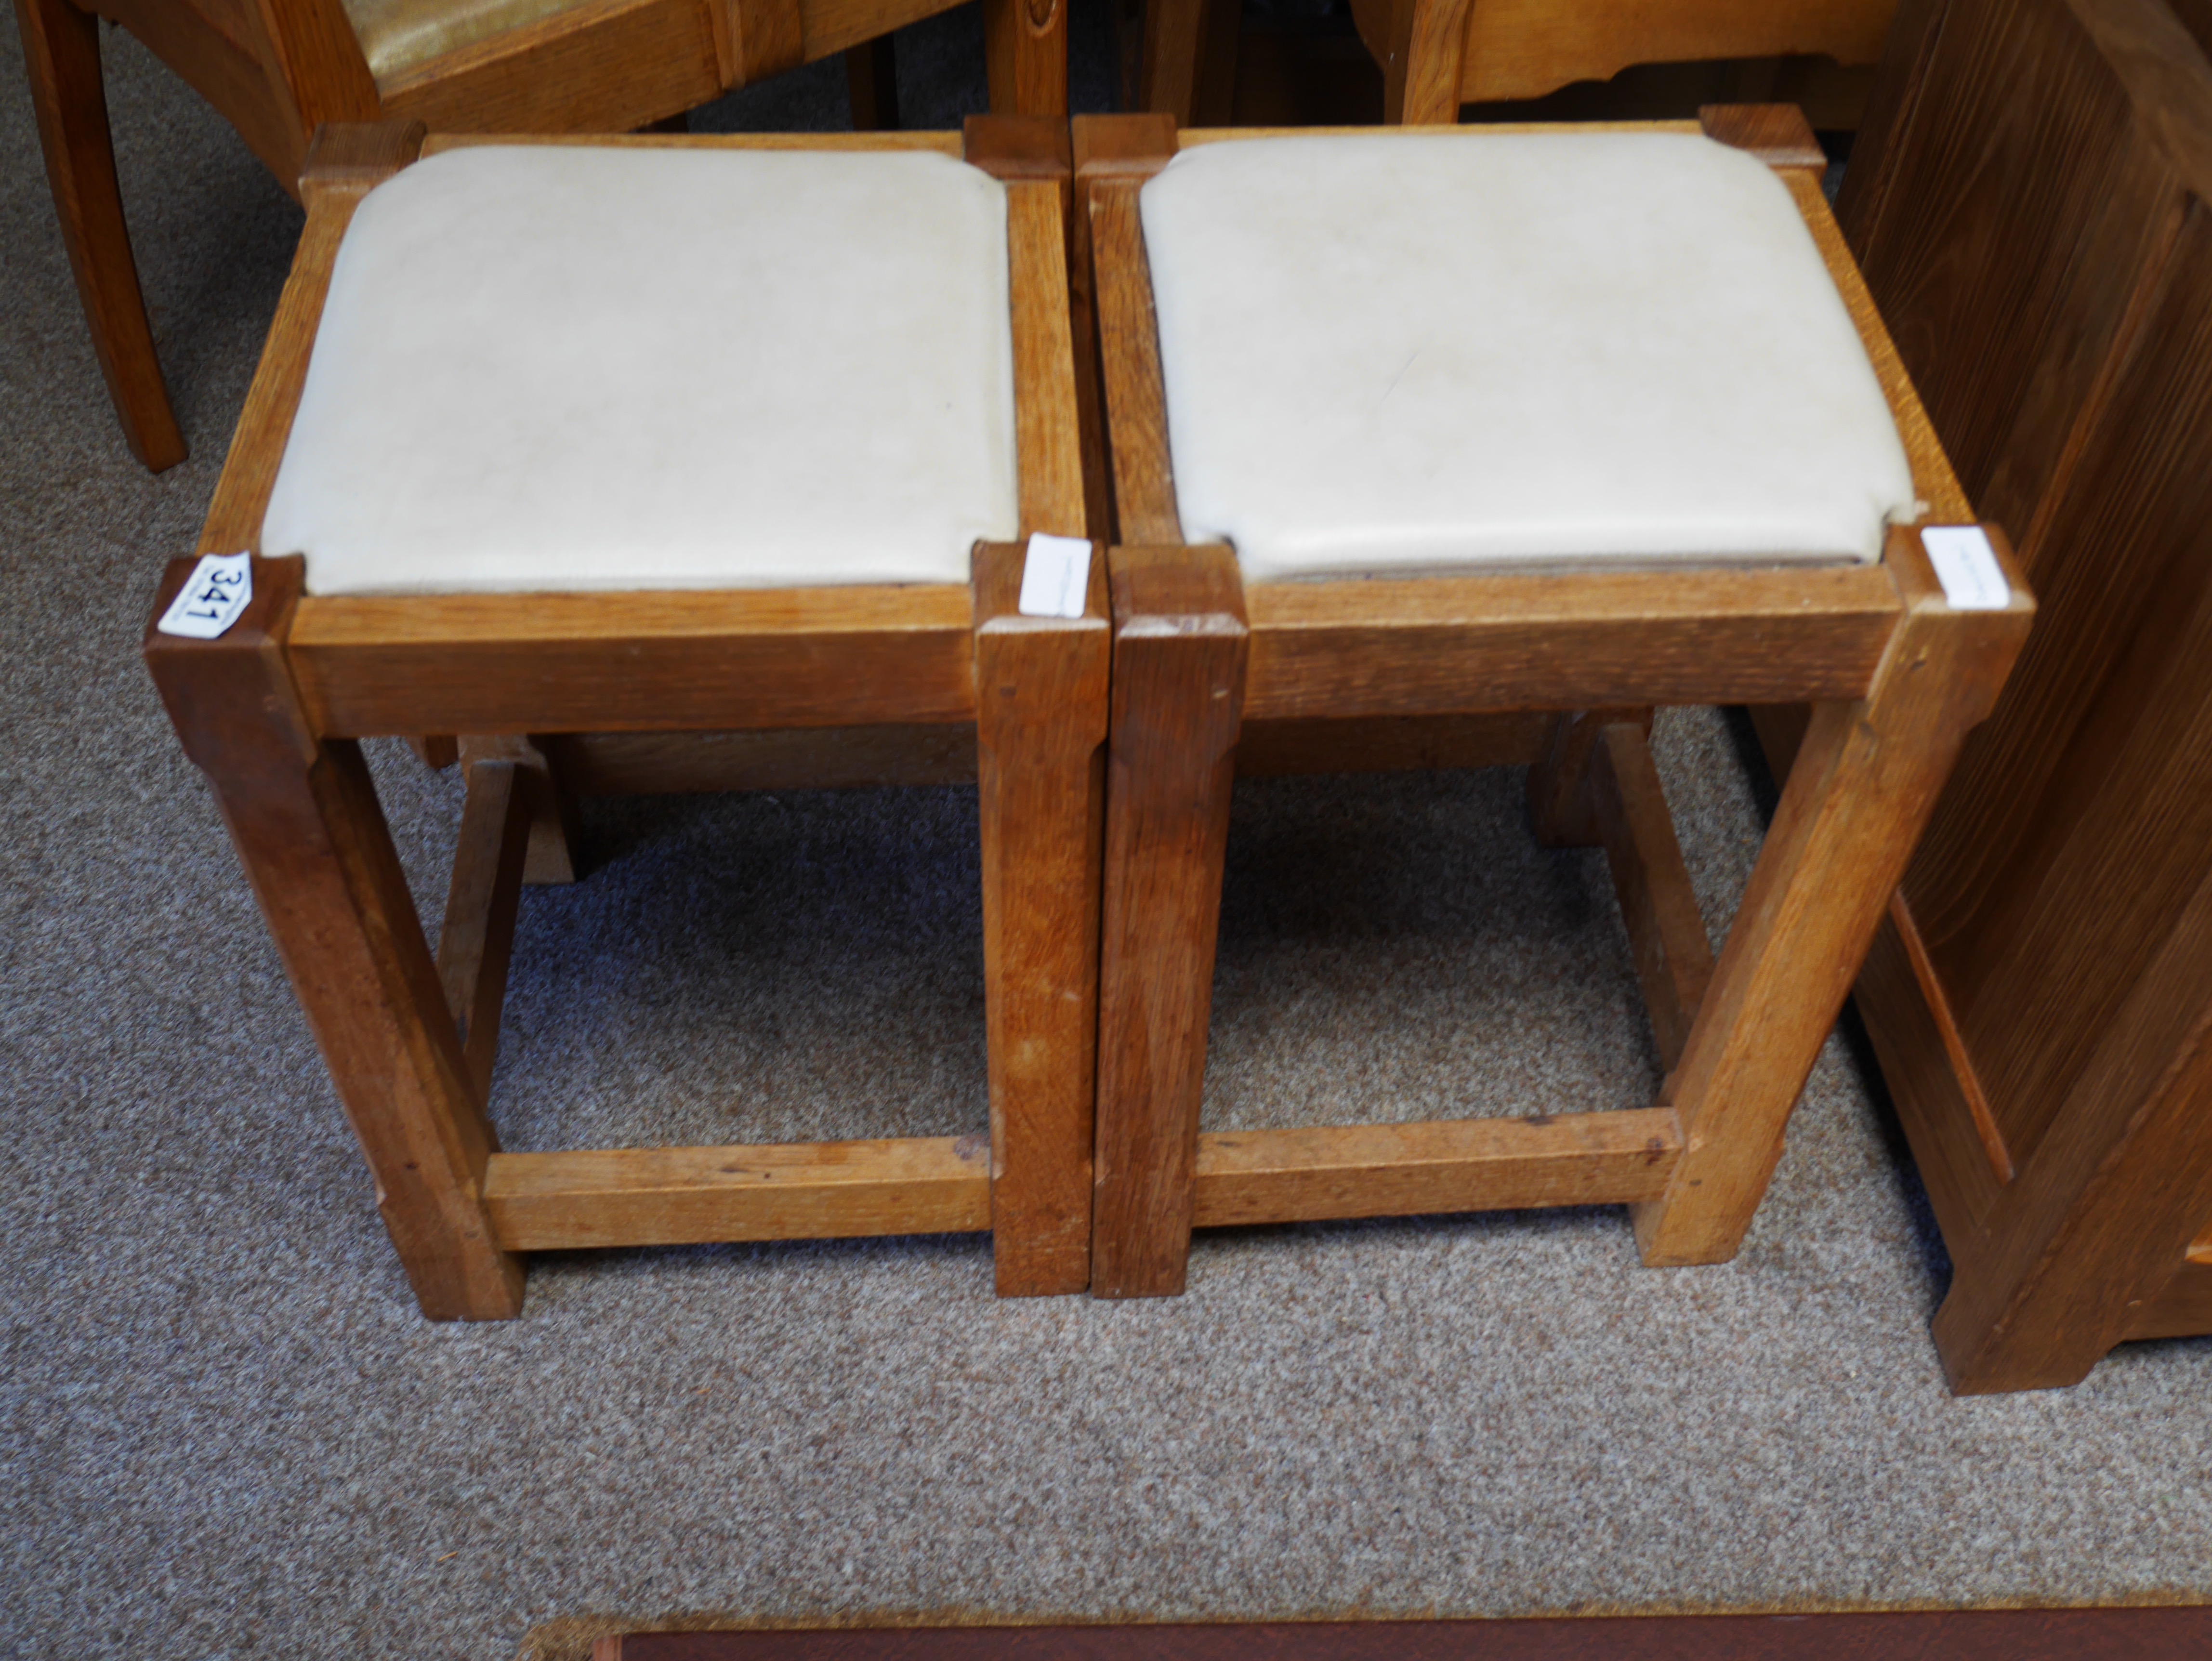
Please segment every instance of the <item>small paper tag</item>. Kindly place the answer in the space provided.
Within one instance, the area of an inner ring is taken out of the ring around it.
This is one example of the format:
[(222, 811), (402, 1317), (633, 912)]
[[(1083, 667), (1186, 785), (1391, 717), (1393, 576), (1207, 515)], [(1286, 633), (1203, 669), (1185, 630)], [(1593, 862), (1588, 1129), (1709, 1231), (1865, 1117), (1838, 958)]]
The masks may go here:
[(240, 553), (233, 556), (204, 556), (156, 625), (161, 633), (205, 640), (217, 638), (234, 625), (252, 599), (251, 554)]
[(1978, 526), (1924, 527), (1920, 537), (1950, 606), (1956, 611), (2004, 610), (2010, 602), (2009, 588), (1985, 532)]
[(1018, 610), (1024, 616), (1079, 618), (1085, 615), (1092, 548), (1089, 540), (1036, 532), (1028, 540)]

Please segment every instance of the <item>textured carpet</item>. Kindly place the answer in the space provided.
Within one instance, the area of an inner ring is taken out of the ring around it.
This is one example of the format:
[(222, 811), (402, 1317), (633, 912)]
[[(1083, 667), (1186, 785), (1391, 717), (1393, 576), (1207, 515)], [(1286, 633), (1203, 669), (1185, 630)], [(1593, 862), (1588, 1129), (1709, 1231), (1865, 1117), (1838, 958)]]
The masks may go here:
[[(1725, 1268), (1646, 1272), (1615, 1209), (1252, 1230), (1202, 1237), (1182, 1300), (995, 1302), (980, 1237), (542, 1257), (520, 1321), (441, 1328), (419, 1319), (371, 1208), (368, 1181), (202, 784), (177, 751), (135, 653), (158, 569), (191, 543), (279, 286), (299, 216), (225, 127), (131, 43), (110, 37), (125, 190), (191, 461), (155, 479), (128, 459), (106, 408), (52, 221), (11, 33), (0, 30), (1, 539), (8, 648), (0, 653), (0, 788), (7, 823), (0, 1191), (8, 1360), (0, 1381), (0, 1625), (33, 1657), (580, 1656), (594, 1632), (681, 1619), (1201, 1617), (2160, 1599), (2212, 1594), (2211, 1345), (2131, 1346), (2070, 1392), (1960, 1402), (1947, 1395), (1925, 1328), (1947, 1273), (1907, 1164), (1844, 1041), (1823, 1056), (1747, 1249)], [(517, 1147), (980, 1129), (984, 1096), (972, 800), (955, 790), (594, 803), (589, 881), (526, 896), (496, 1113)], [(1598, 857), (1530, 847), (1510, 776), (1268, 782), (1238, 793), (1206, 1113), (1220, 1126), (1642, 1104), (1656, 1070)], [(1723, 928), (1759, 831), (1753, 775), (1721, 717), (1667, 717), (1659, 754), (1711, 926)], [(385, 745), (374, 761), (422, 905), (434, 917), (458, 806), (453, 784)], [(979, 100), (972, 16), (905, 39), (910, 113), (940, 123)], [(717, 107), (714, 125), (834, 125), (842, 113), (835, 67)], [(1086, 12), (1080, 99), (1104, 100), (1097, 17)]]

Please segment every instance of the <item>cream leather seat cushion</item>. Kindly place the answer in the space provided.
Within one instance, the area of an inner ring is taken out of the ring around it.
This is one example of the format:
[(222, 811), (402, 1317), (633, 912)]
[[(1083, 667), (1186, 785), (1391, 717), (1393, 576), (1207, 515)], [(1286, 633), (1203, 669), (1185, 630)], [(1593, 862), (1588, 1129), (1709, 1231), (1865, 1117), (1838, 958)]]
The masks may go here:
[(368, 194), (339, 249), (301, 403), (263, 525), (263, 553), (304, 553), (313, 594), (774, 587), (873, 582), (967, 582), (973, 542), (1013, 537), (1018, 519), (1004, 188), (985, 173), (942, 155), (548, 146), (460, 148), (411, 166)]
[(1186, 150), (1145, 186), (1139, 201), (1158, 318), (1177, 504), (1187, 539), (1231, 541), (1249, 579), (1564, 564), (1869, 560), (1879, 557), (1886, 520), (1912, 515), (1911, 469), (1871, 363), (1788, 190), (1755, 159), (1692, 134), (1644, 133), (1290, 138), (1209, 143)]
[(430, 58), (584, 4), (589, 0), (342, 0), (343, 11), (353, 27), (373, 76), (381, 82), (404, 75)]

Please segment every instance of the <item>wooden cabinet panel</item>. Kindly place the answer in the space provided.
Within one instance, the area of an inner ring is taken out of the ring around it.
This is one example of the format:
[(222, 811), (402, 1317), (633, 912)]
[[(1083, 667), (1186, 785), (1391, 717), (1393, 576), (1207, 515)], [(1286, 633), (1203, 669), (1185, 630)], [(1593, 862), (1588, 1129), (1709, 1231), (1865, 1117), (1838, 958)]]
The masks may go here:
[(1860, 1002), (1956, 1265), (1937, 1335), (1955, 1386), (1972, 1390), (2070, 1383), (2131, 1331), (2181, 1329), (2205, 1304), (2188, 1250), (2212, 1216), (2212, 217), (2203, 200), (2212, 182), (2211, 0), (1911, 0), (1901, 9), (1843, 205), (1845, 225), (1909, 369), (1978, 509), (2011, 529), (2042, 605), (2036, 630), (1992, 718), (1969, 740), (1860, 985)]

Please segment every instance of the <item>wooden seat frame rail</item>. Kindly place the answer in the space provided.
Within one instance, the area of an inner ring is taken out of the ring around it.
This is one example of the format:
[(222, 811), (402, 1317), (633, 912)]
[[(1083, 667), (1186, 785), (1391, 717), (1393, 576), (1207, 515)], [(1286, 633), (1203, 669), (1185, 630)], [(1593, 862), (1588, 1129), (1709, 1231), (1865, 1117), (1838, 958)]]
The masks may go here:
[[(1257, 134), (1177, 131), (1168, 117), (1079, 118), (1073, 128), (1079, 214), (1078, 330), (1094, 332), (1103, 440), (1091, 451), (1095, 498), (1109, 508), (1114, 636), (1102, 958), (1092, 1292), (1115, 1297), (1181, 1292), (1194, 1226), (1573, 1204), (1627, 1202), (1647, 1263), (1722, 1262), (1735, 1253), (1778, 1158), (1787, 1121), (1965, 733), (1988, 712), (2028, 629), (2034, 605), (2000, 534), (1990, 532), (2013, 593), (2002, 611), (1953, 611), (1913, 528), (1893, 529), (1879, 563), (1244, 584), (1229, 548), (1186, 545), (1176, 512), (1158, 348), (1137, 193), (1182, 146)], [(1238, 772), (1281, 770), (1300, 751), (1324, 767), (1527, 764), (1533, 826), (1546, 843), (1605, 848), (1666, 1075), (1654, 1106), (1540, 1117), (1200, 1134), (1199, 1115), (1231, 788)], [(1715, 964), (1645, 740), (1653, 704), (1813, 704), (1812, 720), (1728, 940)], [(1705, 111), (1704, 130), (1775, 165), (1822, 252), (1885, 387), (1932, 525), (1972, 520), (1820, 193), (1818, 147), (1794, 109), (1753, 106)]]
[[(200, 552), (255, 551), (252, 606), (224, 636), (205, 642), (147, 631), (145, 656), (186, 750), (207, 776), (374, 1177), (378, 1204), (426, 1316), (498, 1319), (520, 1311), (524, 1252), (549, 1249), (990, 1229), (1001, 1293), (1079, 1292), (1087, 1282), (1099, 863), (1109, 647), (1103, 555), (1094, 554), (1087, 615), (1071, 620), (1018, 616), (1020, 545), (978, 545), (971, 584), (621, 593), (317, 599), (302, 594), (302, 560), (259, 557), (258, 530), (298, 401), (337, 244), (362, 195), (419, 154), (487, 138), (423, 139), (419, 125), (328, 127), (309, 156), (306, 229), (199, 545)], [(562, 757), (581, 761), (592, 789), (979, 778), (990, 1108), (988, 1137), (550, 1153), (501, 1152), (487, 1098), (520, 886), (573, 873)], [(1048, 118), (975, 117), (960, 134), (626, 139), (678, 147), (933, 148), (963, 155), (1006, 181), (1021, 532), (1086, 534), (1066, 280), (1067, 128)], [(361, 753), (364, 737), (460, 733), (469, 784), (448, 908), (435, 957), (422, 930)], [(169, 565), (156, 618), (194, 563)]]

